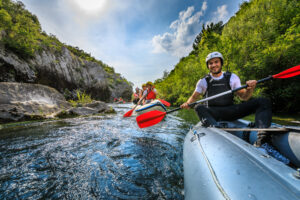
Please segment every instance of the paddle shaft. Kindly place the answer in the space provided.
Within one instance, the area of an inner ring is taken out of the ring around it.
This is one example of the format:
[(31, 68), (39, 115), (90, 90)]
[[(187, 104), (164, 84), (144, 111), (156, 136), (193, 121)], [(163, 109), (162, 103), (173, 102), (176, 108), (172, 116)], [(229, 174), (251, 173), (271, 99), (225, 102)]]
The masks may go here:
[(140, 99), (138, 103), (137, 101), (137, 105), (134, 106), (133, 109), (132, 109), (124, 114), (123, 117), (130, 117), (131, 116), (133, 112), (139, 104), (139, 102), (143, 100), (147, 95), (148, 93), (147, 94), (143, 96), (141, 100)]
[[(132, 110), (135, 110), (136, 108), (139, 104), (139, 102), (137, 102), (137, 106), (136, 104)], [(142, 101), (145, 97), (144, 97), (140, 100)]]
[[(242, 86), (233, 90), (229, 90), (218, 94), (210, 97), (208, 97), (204, 99), (202, 99), (193, 103), (187, 105), (190, 107), (200, 103), (204, 102), (220, 97), (228, 94), (233, 93), (242, 89), (244, 89), (248, 87), (248, 85), (243, 85), (245, 86)], [(268, 77), (258, 80), (257, 83), (260, 83), (265, 81), (270, 80), (274, 77), (271, 76), (268, 76)], [(167, 114), (177, 111), (181, 109), (181, 107), (179, 107), (177, 108), (166, 112), (166, 114)]]
[[(142, 97), (139, 101), (142, 101), (147, 95), (148, 93)], [(137, 104), (133, 109), (134, 111), (135, 109), (139, 104), (139, 102), (137, 102)], [(141, 103), (142, 103), (143, 102), (141, 102)]]

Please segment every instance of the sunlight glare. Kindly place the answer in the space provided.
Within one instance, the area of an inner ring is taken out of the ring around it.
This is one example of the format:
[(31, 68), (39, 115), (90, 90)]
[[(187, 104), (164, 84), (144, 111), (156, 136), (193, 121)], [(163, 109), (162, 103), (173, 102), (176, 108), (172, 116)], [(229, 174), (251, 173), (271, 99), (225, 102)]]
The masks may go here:
[(106, 0), (74, 0), (77, 5), (83, 10), (90, 12), (93, 12), (101, 10), (104, 6), (106, 2)]

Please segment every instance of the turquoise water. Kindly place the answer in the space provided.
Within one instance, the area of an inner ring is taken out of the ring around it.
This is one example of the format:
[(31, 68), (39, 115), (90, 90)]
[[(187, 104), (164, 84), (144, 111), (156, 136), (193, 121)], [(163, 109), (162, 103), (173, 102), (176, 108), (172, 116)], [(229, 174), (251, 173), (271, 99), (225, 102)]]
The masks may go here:
[(101, 116), (69, 119), (57, 121), (33, 123), (16, 127), (4, 128), (0, 130), (0, 199), (183, 199), (183, 166), (182, 157), (184, 136), (188, 131), (190, 124), (175, 115), (169, 114), (160, 124), (144, 129), (139, 129), (135, 121), (135, 117), (123, 118), (123, 114), (130, 110), (130, 104), (118, 105), (112, 105), (118, 113)]

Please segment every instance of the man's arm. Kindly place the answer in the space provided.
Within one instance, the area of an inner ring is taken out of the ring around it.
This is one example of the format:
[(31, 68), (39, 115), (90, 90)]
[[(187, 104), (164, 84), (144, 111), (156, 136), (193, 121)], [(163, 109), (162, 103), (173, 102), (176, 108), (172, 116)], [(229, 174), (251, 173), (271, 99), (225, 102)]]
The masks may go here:
[(140, 105), (141, 103), (144, 104), (145, 103), (145, 99), (148, 94), (149, 93), (144, 91), (144, 95), (143, 93), (142, 96), (138, 102), (137, 104)]
[(152, 89), (155, 94), (157, 95), (157, 90), (154, 88)]
[(249, 86), (245, 89), (243, 89), (236, 92), (236, 93), (239, 97), (241, 100), (246, 101), (250, 99), (256, 86), (257, 82), (256, 80), (250, 80), (245, 83)]
[(139, 98), (141, 99), (143, 95), (143, 91), (141, 91), (143, 90), (139, 91)]
[(187, 105), (190, 104), (196, 101), (200, 95), (201, 94), (195, 91), (194, 92), (187, 101), (187, 102), (184, 103), (179, 107), (184, 108), (191, 108)]

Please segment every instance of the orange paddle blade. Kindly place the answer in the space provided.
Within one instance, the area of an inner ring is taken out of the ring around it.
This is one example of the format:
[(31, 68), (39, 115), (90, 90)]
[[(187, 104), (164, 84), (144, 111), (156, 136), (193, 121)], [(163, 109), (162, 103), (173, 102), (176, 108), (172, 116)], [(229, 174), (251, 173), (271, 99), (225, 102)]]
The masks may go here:
[(169, 107), (171, 104), (168, 102), (164, 100), (160, 99), (157, 99), (166, 106)]
[(125, 117), (130, 117), (132, 114), (134, 110), (135, 109), (131, 109), (131, 110), (127, 112), (122, 116)]
[(293, 77), (295, 76), (300, 75), (300, 65), (293, 67), (286, 70), (282, 72), (272, 76), (274, 78), (282, 78), (280, 79)]
[(152, 126), (158, 123), (165, 117), (166, 113), (167, 112), (165, 112), (154, 110), (140, 115), (136, 117), (136, 119), (137, 123), (140, 128), (145, 128), (147, 127)]

